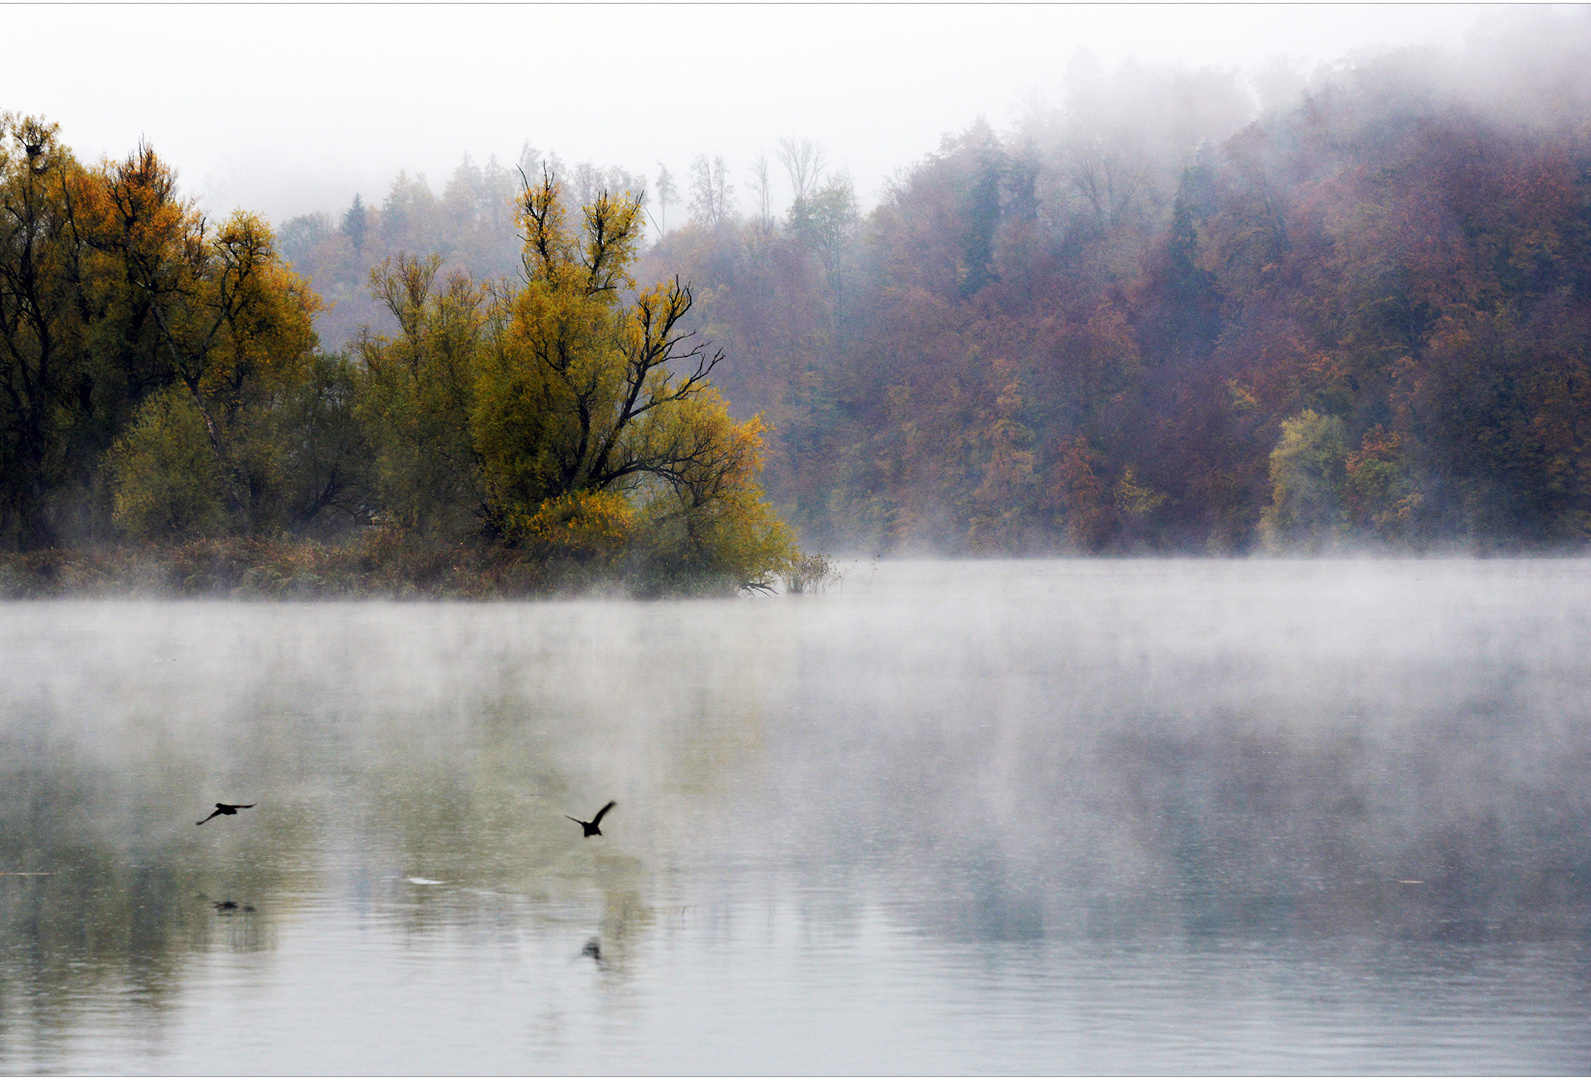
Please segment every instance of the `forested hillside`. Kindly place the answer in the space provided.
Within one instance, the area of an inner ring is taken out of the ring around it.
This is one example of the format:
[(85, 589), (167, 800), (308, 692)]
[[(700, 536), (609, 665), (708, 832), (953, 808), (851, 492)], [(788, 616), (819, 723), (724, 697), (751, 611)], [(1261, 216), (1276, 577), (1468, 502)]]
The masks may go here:
[(1062, 108), (1032, 110), (1007, 131), (979, 122), (895, 176), (864, 212), (852, 177), (828, 168), (820, 141), (789, 140), (739, 173), (703, 153), (677, 184), (661, 165), (653, 180), (525, 149), (514, 167), (466, 160), (437, 195), (422, 178), (400, 175), (384, 198), (270, 225), (245, 211), (208, 221), (150, 147), (87, 167), (47, 121), (5, 115), (0, 135), (0, 537), (17, 551), (227, 540), (342, 544), (367, 566), (419, 552), (443, 570), (495, 551), (523, 568), (561, 562), (667, 588), (759, 582), (802, 565), (786, 520), (806, 544), (830, 550), (968, 553), (1583, 549), (1591, 521), (1591, 89), (1583, 19), (1549, 53), (1478, 43), (1464, 53), (1360, 57), (1305, 79), (1072, 64)]
[[(1066, 108), (1032, 114), (1006, 133), (978, 124), (892, 179), (876, 209), (859, 212), (851, 178), (824, 171), (820, 144), (783, 142), (778, 157), (795, 198), (772, 207), (766, 160), (742, 174), (752, 210), (739, 213), (722, 167), (699, 158), (688, 182), (688, 207), (643, 256), (644, 277), (680, 276), (697, 284), (699, 326), (726, 350), (717, 378), (736, 414), (768, 422), (768, 492), (810, 541), (831, 547), (952, 552), (1313, 550), (1348, 544), (1423, 550), (1580, 546), (1591, 529), (1591, 232), (1591, 142), (1569, 42), (1560, 55), (1395, 55), (1350, 63), (1262, 103), (1233, 73), (1073, 70)], [(351, 294), (357, 278), (330, 268), (378, 223), (386, 244), (435, 250), (481, 274), (499, 273), (512, 246), (491, 222), (511, 173), (465, 165), (436, 200), (402, 177), (379, 211), (350, 208), (338, 230), (325, 219), (289, 222), (283, 237), (321, 236), (318, 245), (292, 247), (324, 293)], [(654, 227), (670, 207), (651, 195)], [(601, 183), (603, 171), (581, 166), (586, 183)]]

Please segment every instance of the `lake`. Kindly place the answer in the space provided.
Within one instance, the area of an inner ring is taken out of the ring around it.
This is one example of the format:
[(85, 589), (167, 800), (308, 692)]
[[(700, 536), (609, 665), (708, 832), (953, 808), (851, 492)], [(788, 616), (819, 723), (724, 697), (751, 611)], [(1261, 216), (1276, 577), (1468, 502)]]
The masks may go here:
[[(1585, 1073), (1591, 1059), (1591, 561), (1327, 560), (858, 561), (822, 595), (651, 602), (580, 600), (496, 604), (63, 601), (7, 604), (0, 613), (0, 1070), (80, 1073), (854, 1073)], [(195, 827), (217, 801), (258, 805)], [(578, 824), (612, 798), (617, 804), (589, 839)]]

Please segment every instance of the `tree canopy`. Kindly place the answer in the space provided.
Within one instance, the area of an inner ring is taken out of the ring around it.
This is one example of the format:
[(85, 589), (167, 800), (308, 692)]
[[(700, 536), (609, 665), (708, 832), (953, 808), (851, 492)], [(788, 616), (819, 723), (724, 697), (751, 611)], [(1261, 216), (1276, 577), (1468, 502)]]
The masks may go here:
[(1591, 136), (1572, 124), (1584, 102), (1532, 117), (1483, 109), (1439, 81), (1414, 79), (1396, 56), (1336, 74), (1291, 105), (1248, 119), (1235, 86), (1135, 75), (1130, 85), (1082, 87), (1064, 112), (1032, 118), (1005, 136), (977, 124), (896, 177), (870, 215), (845, 226), (835, 186), (805, 175), (781, 227), (685, 225), (647, 253), (649, 266), (694, 277), (707, 299), (701, 316), (730, 355), (718, 378), (738, 407), (763, 411), (773, 425), (768, 486), (774, 502), (817, 542), (856, 549), (973, 552), (1316, 550), (1350, 544), (1405, 549), (1583, 548), (1591, 528)]
[[(365, 329), (344, 354), (321, 351), (314, 324), (327, 307), (282, 257), (277, 238), (264, 220), (241, 210), (214, 224), (179, 194), (175, 173), (149, 146), (85, 169), (42, 119), (0, 115), (0, 541), (21, 550), (128, 541), (175, 543), (205, 538), (376, 536), (413, 548), (467, 544), (538, 560), (592, 564), (643, 589), (711, 589), (766, 580), (798, 557), (790, 532), (772, 513), (759, 486), (764, 429), (759, 418), (736, 422), (709, 377), (724, 356), (687, 324), (694, 294), (677, 278), (639, 289), (632, 275), (642, 234), (641, 197), (582, 174), (588, 198), (573, 203), (550, 170), (516, 198), (523, 250), (519, 276), (478, 279), (432, 254), (401, 252), (376, 265), (365, 287), (396, 323), (395, 335)], [(374, 217), (357, 201), (344, 217), (344, 237), (356, 245), (426, 202), (417, 186)]]
[(631, 273), (641, 232), (640, 198), (603, 192), (575, 211), (565, 204), (559, 183), (549, 174), (521, 195), (524, 283), (479, 285), (459, 272), (437, 287), (438, 260), (400, 259), (375, 270), (371, 280), (402, 330), (398, 338), (366, 337), (361, 346), (381, 448), (382, 499), (410, 529), (474, 530), (511, 545), (645, 561), (647, 578), (682, 585), (731, 578), (756, 580), (783, 568), (795, 554), (792, 538), (767, 505), (758, 485), (763, 431), (760, 420), (734, 421), (708, 377), (723, 355), (684, 327), (694, 296), (678, 279), (637, 290)]
[[(215, 482), (193, 520), (220, 521), (208, 501), (218, 501), (235, 528), (267, 528), (293, 519), (297, 510), (282, 482), (281, 441), (268, 423), (282, 399), (296, 387), (318, 344), (312, 322), (321, 302), (280, 258), (265, 222), (241, 211), (214, 226), (178, 195), (174, 172), (146, 145), (120, 160), (84, 169), (61, 143), (55, 124), (7, 114), (0, 116), (0, 461), (0, 534), (19, 548), (50, 546), (74, 534), (92, 536), (113, 532), (110, 503), (128, 508), (118, 520), (138, 534), (135, 507), (154, 504), (131, 488), (168, 486), (172, 478), (150, 472), (172, 456), (119, 449), (126, 438), (163, 439), (183, 426), (178, 417), (194, 416), (203, 430)], [(108, 473), (102, 468), (109, 452), (121, 463)], [(169, 392), (180, 390), (186, 401), (175, 406)], [(101, 488), (113, 475), (111, 499)]]

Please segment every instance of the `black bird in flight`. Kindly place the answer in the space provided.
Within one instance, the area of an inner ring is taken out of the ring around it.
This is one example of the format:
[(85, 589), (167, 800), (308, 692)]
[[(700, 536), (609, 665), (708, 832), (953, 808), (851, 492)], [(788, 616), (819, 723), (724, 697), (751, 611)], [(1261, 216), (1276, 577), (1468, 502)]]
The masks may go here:
[(195, 825), (202, 825), (216, 816), (225, 815), (235, 816), (240, 809), (253, 808), (257, 804), (228, 804), (217, 802), (215, 810), (207, 817)]
[(588, 837), (596, 835), (603, 835), (598, 825), (606, 813), (616, 805), (616, 801), (610, 801), (598, 811), (591, 821), (587, 822), (568, 815), (563, 816), (581, 825), (583, 830), (583, 836)]

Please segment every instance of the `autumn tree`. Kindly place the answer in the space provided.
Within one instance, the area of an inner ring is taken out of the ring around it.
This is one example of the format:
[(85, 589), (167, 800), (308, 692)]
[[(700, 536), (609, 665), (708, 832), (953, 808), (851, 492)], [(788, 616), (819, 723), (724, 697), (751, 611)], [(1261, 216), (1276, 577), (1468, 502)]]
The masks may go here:
[(109, 260), (127, 304), (146, 314), (147, 335), (170, 380), (185, 388), (198, 412), (222, 484), (221, 493), (234, 528), (247, 532), (274, 523), (281, 479), (279, 451), (268, 417), (276, 397), (297, 382), (317, 343), (312, 318), (321, 306), (318, 297), (280, 260), (270, 228), (258, 217), (239, 210), (214, 228), (178, 191), (174, 172), (147, 145), (106, 169), (97, 197), (90, 243)]
[(686, 327), (693, 293), (677, 280), (638, 290), (630, 272), (643, 231), (640, 193), (600, 191), (589, 204), (575, 209), (548, 172), (520, 200), (520, 225), (525, 241), (521, 283), (480, 283), (460, 271), (443, 276), (439, 257), (399, 256), (372, 273), (372, 289), (399, 328), (396, 336), (368, 335), (358, 344), (364, 374), (359, 396), (376, 462), (374, 482), (380, 518), (409, 535), (448, 541), (473, 537), (559, 558), (623, 560), (647, 582), (694, 585), (758, 579), (783, 567), (794, 552), (788, 533), (768, 509), (757, 481), (763, 440), (760, 421), (736, 422), (708, 378), (723, 357)]
[(716, 229), (730, 220), (735, 214), (733, 202), (734, 187), (728, 182), (726, 166), (722, 155), (709, 159), (704, 153), (693, 160), (690, 171), (690, 188), (691, 196), (688, 208), (692, 220), (709, 229)]
[(671, 171), (659, 161), (654, 191), (658, 211), (657, 226), (660, 236), (668, 235), (666, 216), (668, 207), (678, 202), (679, 193)]
[[(95, 479), (114, 440), (129, 432), (167, 443), (202, 431), (229, 527), (245, 531), (277, 523), (282, 474), (280, 434), (272, 428), (273, 411), (316, 345), (312, 322), (319, 302), (281, 262), (264, 222), (242, 212), (213, 228), (177, 191), (174, 173), (146, 145), (122, 161), (83, 170), (60, 143), (53, 124), (6, 117), (0, 157), (0, 378), (3, 388), (4, 517), (10, 539), (24, 548), (57, 542), (70, 503), (79, 530), (95, 531)], [(168, 489), (170, 479), (146, 474), (191, 460), (182, 452), (121, 454), (109, 475), (116, 497), (149, 504), (133, 488)], [(191, 405), (176, 409), (159, 394), (172, 385), (181, 388)]]
[(364, 368), (357, 405), (375, 453), (374, 482), (382, 516), (409, 533), (447, 537), (500, 531), (500, 516), (490, 508), (481, 459), (472, 440), (476, 392), (486, 327), (487, 291), (463, 273), (453, 273), (438, 285), (441, 258), (402, 255), (371, 271), (371, 290), (399, 327), (396, 337), (366, 335), (355, 346)]
[(1346, 425), (1340, 417), (1321, 415), (1310, 409), (1282, 423), (1282, 436), (1270, 457), (1270, 471), (1273, 487), (1272, 505), (1263, 514), (1261, 528), (1267, 540), (1275, 546), (1318, 547), (1342, 536), (1346, 520), (1344, 503), (1347, 459)]
[(25, 548), (49, 545), (57, 532), (50, 513), (52, 490), (65, 480), (73, 426), (94, 388), (84, 347), (87, 333), (81, 289), (82, 244), (72, 214), (73, 197), (83, 172), (59, 140), (57, 127), (39, 119), (0, 113), (0, 478), (4, 482), (0, 521), (7, 538)]
[(172, 386), (144, 400), (128, 430), (116, 441), (107, 457), (115, 523), (122, 534), (133, 539), (155, 541), (183, 540), (220, 534), (229, 524), (222, 498), (223, 482), (216, 459), (209, 450), (202, 414), (185, 387)]
[(368, 217), (365, 206), (360, 195), (356, 193), (350, 207), (344, 212), (340, 227), (356, 251), (362, 249), (368, 229)]
[(848, 177), (841, 176), (830, 180), (808, 196), (796, 199), (789, 209), (789, 227), (792, 233), (812, 250), (820, 262), (831, 293), (838, 297), (841, 292), (842, 275), (853, 237), (860, 223), (853, 189)]
[(765, 153), (759, 152), (751, 167), (752, 181), (752, 193), (754, 197), (755, 215), (753, 222), (758, 233), (765, 237), (772, 232), (774, 224), (773, 203), (769, 162)]
[(525, 237), (525, 286), (503, 300), (499, 321), (486, 335), (472, 415), (473, 435), (495, 520), (509, 539), (532, 536), (549, 513), (621, 517), (614, 499), (635, 512), (662, 574), (707, 580), (727, 575), (749, 578), (776, 570), (794, 552), (787, 532), (771, 514), (756, 484), (762, 442), (759, 422), (735, 423), (708, 378), (723, 356), (686, 328), (693, 292), (677, 279), (637, 291), (630, 271), (643, 230), (639, 195), (603, 193), (581, 210), (579, 226), (571, 224), (557, 181), (546, 175), (523, 193), (521, 224)]
[(793, 202), (803, 200), (816, 191), (827, 165), (827, 153), (820, 143), (810, 139), (780, 139), (778, 156), (786, 171), (791, 186)]

